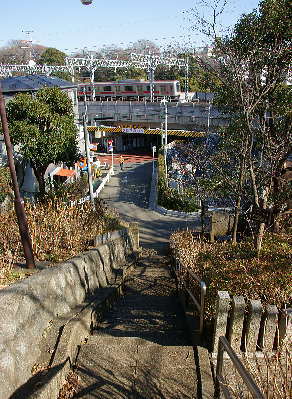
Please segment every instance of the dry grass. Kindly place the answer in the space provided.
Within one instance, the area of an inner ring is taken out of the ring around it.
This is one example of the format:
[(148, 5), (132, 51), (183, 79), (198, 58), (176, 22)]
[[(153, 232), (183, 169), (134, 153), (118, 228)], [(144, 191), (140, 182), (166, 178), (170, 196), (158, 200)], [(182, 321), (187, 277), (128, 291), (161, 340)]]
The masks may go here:
[[(117, 216), (108, 210), (97, 201), (95, 210), (89, 202), (75, 206), (71, 206), (61, 201), (50, 201), (45, 203), (39, 203), (35, 204), (27, 203), (25, 207), (32, 242), (33, 250), (36, 260), (43, 261), (48, 261), (55, 263), (69, 258), (85, 250), (93, 244), (93, 240), (96, 235), (113, 230), (119, 227)], [(0, 284), (5, 285), (22, 276), (13, 271), (13, 266), (19, 262), (23, 262), (23, 255), (16, 218), (14, 211), (4, 213), (0, 214)]]
[(290, 304), (292, 296), (291, 277), (292, 251), (292, 237), (287, 235), (266, 235), (261, 255), (258, 259), (251, 241), (242, 242), (235, 246), (230, 243), (217, 243), (211, 244), (204, 241), (199, 241), (193, 237), (190, 231), (175, 232), (171, 237), (170, 241), (171, 249), (175, 251), (183, 266), (192, 269), (207, 285), (207, 294), (205, 316), (210, 320), (214, 315), (216, 294), (218, 290), (227, 290), (232, 295), (242, 295), (251, 299), (260, 299), (263, 304), (274, 304), (281, 308), (284, 303)]
[[(267, 399), (291, 399), (292, 395), (292, 369), (291, 344), (286, 343), (280, 352), (277, 352), (274, 356), (270, 357), (264, 354), (262, 358), (256, 357), (252, 358), (245, 356), (241, 359), (248, 372), (252, 375), (258, 387)], [(252, 399), (252, 395), (247, 390), (241, 379), (229, 362), (226, 362), (226, 366), (224, 372), (224, 376), (226, 384), (234, 399)]]

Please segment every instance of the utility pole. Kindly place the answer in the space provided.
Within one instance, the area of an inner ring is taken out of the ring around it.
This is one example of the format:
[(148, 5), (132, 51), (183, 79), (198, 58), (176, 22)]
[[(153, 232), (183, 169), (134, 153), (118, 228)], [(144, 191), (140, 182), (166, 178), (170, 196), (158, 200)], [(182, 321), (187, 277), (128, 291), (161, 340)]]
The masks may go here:
[(27, 36), (28, 40), (25, 41), (28, 43), (28, 46), (24, 46), (20, 48), (28, 48), (29, 50), (28, 64), (32, 59), (32, 40), (30, 40), (30, 34), (34, 32), (33, 30), (22, 30), (22, 33), (25, 33)]
[(92, 179), (91, 167), (90, 162), (90, 151), (89, 147), (90, 145), (89, 140), (87, 127), (86, 114), (83, 114), (83, 125), (84, 133), (85, 145), (87, 161), (88, 173), (88, 178), (89, 190), (90, 200), (94, 206), (93, 182)]
[(165, 167), (166, 177), (166, 181), (168, 181), (168, 177), (167, 162), (167, 153), (168, 135), (168, 111), (167, 102), (166, 98), (165, 98), (161, 100), (161, 103), (164, 104), (164, 114), (165, 118), (164, 122), (164, 126), (165, 134), (164, 132), (165, 137), (164, 144), (164, 155)]
[(10, 138), (4, 99), (0, 82), (0, 109), (1, 119), (7, 153), (8, 161), (11, 177), (14, 194), (14, 200), (15, 210), (17, 217), (18, 225), (24, 254), (26, 262), (26, 267), (30, 269), (35, 268), (35, 265), (32, 247), (27, 221), (24, 208), (23, 201), (20, 196), (20, 194), (14, 162), (12, 146)]
[(85, 100), (85, 111), (82, 118), (83, 124), (84, 134), (85, 146), (87, 161), (89, 190), (90, 200), (94, 207), (95, 206), (94, 202), (93, 185), (91, 169), (90, 160), (90, 149), (89, 136), (87, 128), (87, 104)]
[(189, 99), (189, 59), (187, 56), (186, 60), (185, 73), (185, 101), (188, 101)]

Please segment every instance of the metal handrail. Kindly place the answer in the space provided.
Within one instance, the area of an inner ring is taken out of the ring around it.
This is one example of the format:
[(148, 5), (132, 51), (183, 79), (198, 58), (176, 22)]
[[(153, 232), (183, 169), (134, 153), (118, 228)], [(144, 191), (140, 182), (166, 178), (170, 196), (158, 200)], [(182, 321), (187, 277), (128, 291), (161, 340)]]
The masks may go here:
[(259, 388), (251, 374), (247, 371), (243, 364), (235, 353), (227, 339), (223, 336), (219, 337), (218, 350), (217, 362), (216, 371), (216, 379), (217, 389), (221, 388), (222, 392), (226, 398), (232, 398), (222, 373), (224, 357), (224, 351), (226, 351), (229, 357), (236, 369), (240, 375), (244, 383), (253, 397), (253, 398), (258, 399), (265, 399), (264, 395)]
[[(179, 274), (179, 278), (185, 290), (186, 291), (193, 302), (198, 311), (200, 315), (199, 330), (198, 330), (200, 334), (201, 334), (203, 330), (204, 318), (204, 311), (206, 292), (206, 283), (202, 280), (194, 273), (191, 270), (185, 269), (186, 275), (186, 279), (181, 279), (182, 271), (182, 266), (180, 261), (176, 259), (176, 269), (178, 270)], [(199, 283), (200, 287), (200, 300), (198, 301), (195, 297), (190, 289), (189, 284), (189, 276), (190, 276)]]

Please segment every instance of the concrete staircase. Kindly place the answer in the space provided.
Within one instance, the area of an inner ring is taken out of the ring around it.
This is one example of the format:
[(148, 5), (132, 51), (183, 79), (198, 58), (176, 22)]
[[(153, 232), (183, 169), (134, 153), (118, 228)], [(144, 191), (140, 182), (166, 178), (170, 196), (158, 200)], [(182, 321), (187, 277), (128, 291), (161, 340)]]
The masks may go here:
[(81, 345), (76, 361), (76, 366), (75, 370), (79, 377), (80, 384), (79, 391), (74, 398), (109, 398), (154, 399), (158, 398), (171, 399), (186, 399), (197, 398), (197, 379), (194, 355), (194, 350), (186, 333), (186, 328), (182, 310), (178, 304), (174, 279), (170, 275), (168, 258), (155, 255), (146, 254), (138, 263), (133, 273), (126, 282), (125, 293), (108, 313), (104, 321), (98, 325), (93, 334), (85, 344)]

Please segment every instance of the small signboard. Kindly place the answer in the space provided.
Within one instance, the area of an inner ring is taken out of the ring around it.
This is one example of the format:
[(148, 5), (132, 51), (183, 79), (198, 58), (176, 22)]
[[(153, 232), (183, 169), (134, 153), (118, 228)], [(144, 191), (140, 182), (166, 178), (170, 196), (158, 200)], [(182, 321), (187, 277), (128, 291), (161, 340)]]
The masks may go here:
[(122, 132), (125, 133), (144, 133), (144, 129), (142, 128), (122, 128)]
[(113, 140), (108, 140), (108, 144), (107, 142), (108, 146), (108, 151), (111, 152), (113, 151)]

